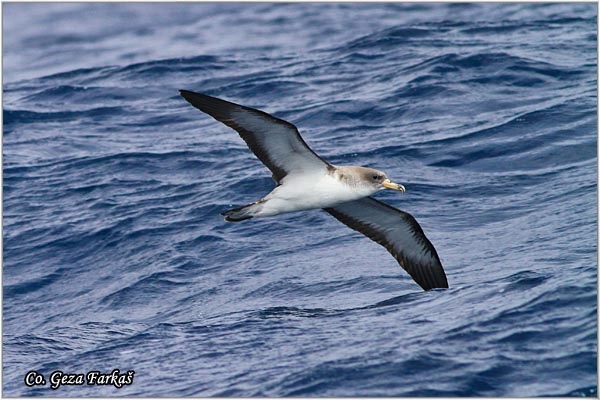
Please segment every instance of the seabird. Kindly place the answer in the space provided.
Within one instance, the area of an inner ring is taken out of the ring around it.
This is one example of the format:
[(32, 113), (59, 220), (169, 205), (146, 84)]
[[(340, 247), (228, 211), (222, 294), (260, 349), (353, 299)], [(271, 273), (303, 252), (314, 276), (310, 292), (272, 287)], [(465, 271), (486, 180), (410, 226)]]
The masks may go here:
[(389, 189), (405, 192), (404, 186), (392, 182), (383, 172), (370, 168), (355, 166), (334, 166), (318, 156), (303, 140), (296, 126), (262, 111), (206, 95), (180, 89), (181, 94), (191, 105), (237, 131), (258, 159), (270, 169), (277, 186), (260, 200), (221, 213), (227, 221), (235, 222), (257, 217), (273, 216), (284, 213), (321, 208), (346, 225), (385, 247), (423, 290), (448, 287), (448, 282), (437, 252), (413, 216), (376, 199), (370, 196), (381, 190)]

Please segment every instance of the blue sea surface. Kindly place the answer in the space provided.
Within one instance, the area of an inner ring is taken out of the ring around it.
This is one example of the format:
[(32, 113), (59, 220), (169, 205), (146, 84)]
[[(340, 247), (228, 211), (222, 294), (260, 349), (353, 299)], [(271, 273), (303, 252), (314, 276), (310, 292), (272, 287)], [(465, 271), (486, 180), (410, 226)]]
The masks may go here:
[[(593, 3), (447, 3), (3, 3), (3, 395), (61, 397), (106, 396), (269, 396), (336, 397), (355, 396), (597, 396), (597, 222), (597, 5)], [(422, 291), (385, 249), (318, 210), (227, 224), (218, 213), (259, 199), (274, 187), (271, 175), (235, 132), (193, 108), (178, 93), (178, 88), (202, 92), (272, 113), (297, 125), (309, 146), (333, 164), (373, 166), (407, 187), (407, 193), (381, 192), (375, 197), (414, 215), (439, 253), (451, 286), (446, 290)], [(116, 368), (121, 375), (134, 370), (131, 382), (51, 386), (61, 372), (86, 378), (89, 371), (111, 374)]]

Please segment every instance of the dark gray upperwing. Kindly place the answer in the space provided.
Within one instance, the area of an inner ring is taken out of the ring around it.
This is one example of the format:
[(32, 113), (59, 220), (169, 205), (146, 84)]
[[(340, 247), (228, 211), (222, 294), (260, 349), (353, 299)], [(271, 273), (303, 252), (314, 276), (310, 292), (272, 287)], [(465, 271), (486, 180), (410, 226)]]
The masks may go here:
[(426, 237), (422, 229), (415, 219), (409, 214), (371, 197), (367, 197), (362, 199), (341, 204), (324, 210), (349, 227), (365, 235), (386, 248), (417, 283), (425, 290), (436, 288), (448, 288), (448, 282), (436, 250)]
[(308, 147), (293, 124), (256, 109), (247, 107), (206, 95), (184, 90), (180, 90), (181, 95), (192, 105), (215, 119), (236, 130), (252, 151), (273, 173), (273, 178), (279, 183), (286, 175), (296, 172), (300, 173), (308, 171), (328, 169), (331, 165), (322, 159)]

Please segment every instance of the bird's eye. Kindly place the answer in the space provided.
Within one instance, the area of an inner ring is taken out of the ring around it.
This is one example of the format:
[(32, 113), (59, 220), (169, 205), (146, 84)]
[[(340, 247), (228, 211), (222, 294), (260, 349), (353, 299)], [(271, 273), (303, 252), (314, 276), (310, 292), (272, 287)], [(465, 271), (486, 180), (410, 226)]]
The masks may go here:
[(382, 176), (380, 175), (374, 175), (373, 174), (372, 179), (378, 181), (376, 180), (381, 180)]

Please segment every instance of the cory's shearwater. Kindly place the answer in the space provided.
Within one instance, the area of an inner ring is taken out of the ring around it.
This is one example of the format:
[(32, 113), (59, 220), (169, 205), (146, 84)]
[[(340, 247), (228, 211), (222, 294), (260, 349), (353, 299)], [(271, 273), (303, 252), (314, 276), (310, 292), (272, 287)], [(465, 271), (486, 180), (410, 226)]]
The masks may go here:
[(196, 108), (237, 131), (252, 151), (271, 171), (277, 186), (267, 195), (255, 202), (223, 212), (226, 220), (235, 222), (257, 217), (271, 216), (283, 213), (321, 208), (346, 225), (385, 247), (416, 282), (425, 290), (448, 287), (447, 279), (436, 250), (427, 238), (417, 221), (409, 214), (371, 197), (375, 193), (386, 188), (405, 192), (404, 186), (393, 182), (381, 171), (359, 166), (335, 166), (322, 159), (308, 147), (293, 124), (258, 110), (206, 95), (180, 89), (181, 95)]

